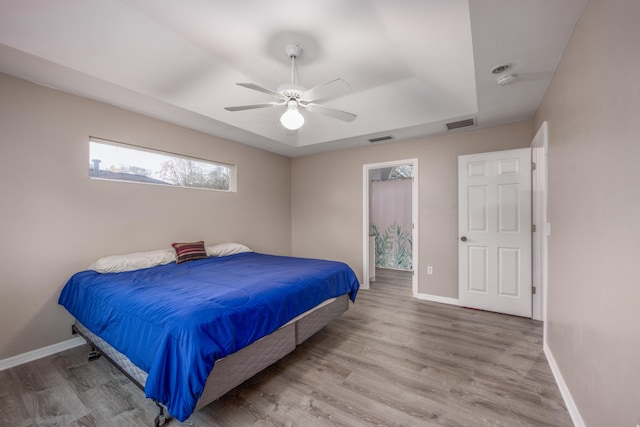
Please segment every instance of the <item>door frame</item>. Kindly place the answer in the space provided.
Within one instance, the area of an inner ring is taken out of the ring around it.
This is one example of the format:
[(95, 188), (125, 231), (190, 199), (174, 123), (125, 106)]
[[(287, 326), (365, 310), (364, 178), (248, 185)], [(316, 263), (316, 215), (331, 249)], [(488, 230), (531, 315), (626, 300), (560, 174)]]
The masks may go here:
[(537, 166), (532, 173), (532, 224), (536, 224), (536, 232), (532, 232), (532, 277), (533, 285), (537, 288), (532, 300), (532, 319), (544, 321), (546, 330), (548, 283), (548, 237), (550, 233), (547, 212), (547, 198), (548, 192), (547, 181), (548, 131), (548, 123), (544, 121), (531, 142), (532, 160)]
[(412, 293), (415, 298), (418, 294), (418, 279), (419, 275), (418, 270), (418, 238), (419, 234), (418, 217), (419, 208), (418, 203), (418, 197), (419, 193), (418, 188), (419, 179), (418, 158), (416, 158), (367, 164), (363, 164), (363, 265), (362, 282), (361, 287), (368, 290), (370, 286), (369, 273), (369, 258), (370, 210), (370, 193), (369, 172), (375, 169), (386, 168), (401, 165), (411, 164), (413, 177), (412, 182), (412, 221), (413, 225), (412, 236), (412, 264), (413, 268), (412, 285)]

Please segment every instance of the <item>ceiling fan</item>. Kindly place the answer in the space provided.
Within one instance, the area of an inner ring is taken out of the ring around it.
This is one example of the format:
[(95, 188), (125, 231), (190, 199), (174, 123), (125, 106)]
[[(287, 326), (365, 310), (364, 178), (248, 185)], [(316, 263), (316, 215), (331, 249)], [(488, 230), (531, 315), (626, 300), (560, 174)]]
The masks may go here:
[(249, 105), (230, 107), (224, 107), (229, 111), (238, 111), (271, 107), (287, 107), (280, 119), (281, 124), (289, 131), (297, 131), (304, 123), (304, 118), (299, 109), (303, 108), (310, 112), (321, 114), (347, 122), (353, 121), (357, 116), (351, 113), (317, 104), (318, 102), (328, 100), (344, 94), (350, 90), (350, 86), (345, 80), (338, 78), (307, 90), (296, 83), (295, 60), (302, 52), (302, 48), (297, 45), (287, 45), (285, 49), (287, 54), (291, 60), (291, 83), (281, 85), (274, 91), (252, 83), (237, 83), (237, 85), (274, 96), (278, 101)]

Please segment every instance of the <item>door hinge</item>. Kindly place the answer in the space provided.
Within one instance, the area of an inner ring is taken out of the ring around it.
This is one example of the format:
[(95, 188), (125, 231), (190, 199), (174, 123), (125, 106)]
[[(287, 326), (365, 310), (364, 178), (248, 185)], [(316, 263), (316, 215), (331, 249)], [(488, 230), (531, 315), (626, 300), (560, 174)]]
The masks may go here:
[(532, 171), (536, 170), (536, 163), (534, 162), (532, 162)]
[(532, 294), (536, 294), (536, 287), (534, 286), (532, 286)]
[(532, 232), (536, 232), (536, 225), (534, 224), (532, 224)]

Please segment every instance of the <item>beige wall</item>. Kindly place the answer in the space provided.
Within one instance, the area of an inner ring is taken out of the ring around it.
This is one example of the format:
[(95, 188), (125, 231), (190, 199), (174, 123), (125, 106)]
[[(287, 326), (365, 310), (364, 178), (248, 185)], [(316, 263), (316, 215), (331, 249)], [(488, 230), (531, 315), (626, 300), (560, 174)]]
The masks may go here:
[(640, 52), (640, 3), (636, 0), (590, 0), (583, 13), (535, 118), (536, 128), (546, 119), (549, 124), (549, 219), (552, 233), (549, 242), (548, 343), (565, 381), (587, 426), (634, 426), (640, 422), (640, 276), (638, 268), (640, 236)]
[[(71, 318), (57, 303), (58, 293), (70, 275), (85, 268), (100, 256), (169, 247), (173, 241), (200, 240), (213, 244), (228, 241), (243, 242), (258, 251), (290, 255), (291, 246), (290, 159), (236, 143), (222, 140), (100, 103), (66, 94), (0, 74), (0, 269), (0, 360), (71, 338), (70, 331)], [(238, 193), (231, 193), (92, 180), (88, 179), (88, 135), (151, 147), (238, 165)]]
[[(404, 142), (385, 144), (308, 156), (292, 159), (292, 248), (294, 255), (342, 260), (350, 265), (362, 280), (363, 238), (363, 193), (363, 165), (367, 164), (415, 158), (419, 160), (419, 292), (442, 297), (458, 298), (457, 234), (457, 159), (458, 155), (524, 147), (529, 146), (533, 137), (532, 122), (523, 122), (506, 126), (463, 132)], [(426, 265), (434, 266), (434, 275), (426, 275)]]

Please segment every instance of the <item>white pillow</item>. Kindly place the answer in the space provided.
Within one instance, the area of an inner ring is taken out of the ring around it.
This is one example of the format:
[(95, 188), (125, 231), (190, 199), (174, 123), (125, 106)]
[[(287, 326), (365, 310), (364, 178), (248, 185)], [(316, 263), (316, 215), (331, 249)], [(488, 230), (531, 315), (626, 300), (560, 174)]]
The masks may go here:
[(251, 252), (251, 249), (244, 245), (237, 243), (225, 243), (206, 247), (206, 252), (209, 257), (216, 257), (229, 255), (246, 252)]
[(107, 256), (99, 259), (88, 268), (101, 273), (109, 273), (130, 271), (167, 264), (176, 260), (176, 255), (174, 249), (163, 249), (147, 252), (141, 252), (122, 255)]

